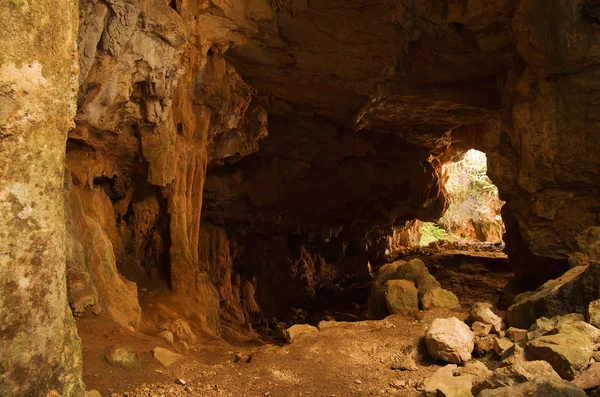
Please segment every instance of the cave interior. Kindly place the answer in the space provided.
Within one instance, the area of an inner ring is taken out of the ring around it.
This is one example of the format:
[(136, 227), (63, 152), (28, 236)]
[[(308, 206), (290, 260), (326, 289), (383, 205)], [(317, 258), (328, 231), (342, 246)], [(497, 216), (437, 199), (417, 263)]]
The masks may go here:
[[(438, 287), (455, 295), (465, 317), (470, 307), (483, 300), (506, 313), (519, 295), (579, 269), (591, 269), (600, 259), (600, 7), (594, 0), (79, 0), (25, 2), (13, 0), (0, 9), (0, 158), (0, 279), (0, 396), (80, 396), (86, 386), (110, 396), (174, 374), (153, 368), (152, 348), (159, 345), (209, 365), (230, 350), (240, 350), (233, 362), (250, 361), (257, 346), (285, 346), (295, 323), (316, 326), (326, 322), (374, 324), (395, 313), (391, 306), (376, 306), (379, 283), (391, 263), (422, 261)], [(111, 381), (104, 375), (113, 368), (104, 356), (111, 345), (134, 344), (143, 364)], [(593, 298), (561, 294), (561, 305), (539, 304), (528, 311), (538, 317), (586, 311)], [(293, 395), (304, 381), (287, 379), (259, 390), (262, 395)], [(399, 320), (428, 325), (433, 320), (419, 294), (418, 313)], [(250, 384), (221, 393), (198, 385), (189, 395), (240, 395)], [(352, 389), (323, 382), (313, 396)], [(368, 395), (363, 381), (349, 380), (358, 395)], [(513, 317), (514, 323), (528, 329), (532, 321)], [(24, 342), (37, 339), (35, 350), (23, 350)]]

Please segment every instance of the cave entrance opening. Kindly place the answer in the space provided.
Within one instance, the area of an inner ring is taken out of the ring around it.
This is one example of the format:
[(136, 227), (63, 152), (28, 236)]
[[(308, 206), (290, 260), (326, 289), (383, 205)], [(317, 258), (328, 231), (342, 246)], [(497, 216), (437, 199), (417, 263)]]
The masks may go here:
[(502, 237), (505, 230), (501, 215), (501, 209), (504, 203), (499, 197), (497, 188), (487, 175), (487, 161), (485, 153), (471, 149), (459, 161), (446, 163), (442, 168), (445, 188), (448, 194), (449, 206), (440, 219), (436, 223), (425, 222), (421, 228), (419, 246), (427, 246), (431, 244), (442, 244), (446, 242), (463, 246), (492, 245), (499, 247), (503, 245)]

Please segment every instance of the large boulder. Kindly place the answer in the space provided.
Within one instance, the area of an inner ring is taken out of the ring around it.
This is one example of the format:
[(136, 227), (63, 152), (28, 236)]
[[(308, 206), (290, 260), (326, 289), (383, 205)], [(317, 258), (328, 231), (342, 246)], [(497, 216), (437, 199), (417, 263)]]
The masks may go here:
[[(370, 319), (381, 319), (392, 313), (389, 305), (388, 292), (390, 289), (388, 282), (393, 281), (402, 280), (411, 284), (417, 291), (417, 311), (419, 306), (424, 309), (439, 307), (454, 309), (460, 307), (458, 300), (452, 292), (442, 289), (440, 283), (431, 275), (423, 262), (419, 259), (413, 259), (407, 262), (405, 261), (398, 261), (382, 266), (379, 270), (377, 279), (372, 283), (371, 294), (368, 301), (369, 315)], [(412, 305), (412, 289), (405, 283), (392, 283), (392, 287), (393, 293), (398, 292), (402, 292), (405, 290), (410, 290), (410, 300)], [(407, 314), (407, 310), (403, 308), (400, 313)], [(401, 287), (402, 291), (398, 290)]]
[(532, 381), (522, 383), (518, 385), (484, 390), (477, 397), (587, 397), (586, 393), (580, 388), (568, 382), (561, 379), (557, 380), (553, 378), (540, 377)]
[(563, 379), (572, 380), (584, 370), (586, 369), (594, 351), (594, 345), (598, 338), (598, 330), (586, 323), (581, 321), (559, 323), (552, 332), (557, 332), (552, 334), (546, 334), (528, 342), (525, 348), (527, 355), (536, 359), (547, 361)]
[(427, 310), (435, 308), (442, 308), (455, 309), (460, 308), (460, 304), (458, 299), (455, 294), (447, 290), (438, 287), (431, 289), (424, 293), (420, 301), (421, 301), (422, 309)]
[(478, 391), (485, 389), (492, 389), (512, 386), (542, 378), (557, 381), (561, 381), (561, 377), (555, 372), (551, 365), (544, 361), (539, 360), (537, 361), (526, 361), (513, 364), (508, 366), (497, 368), (479, 387)]
[(396, 279), (395, 276), (397, 268), (407, 262), (404, 261), (397, 261), (392, 263), (386, 264), (379, 268), (377, 279), (373, 283), (371, 287), (371, 294), (368, 300), (368, 304), (369, 318), (374, 319), (381, 319), (386, 317), (389, 313), (386, 302), (385, 295), (388, 280)]
[(413, 282), (418, 289), (419, 299), (420, 300), (430, 291), (437, 288), (441, 288), (440, 284), (429, 272), (423, 261), (419, 259), (412, 259), (405, 264), (399, 267), (396, 272), (396, 278), (406, 280)]
[(418, 291), (412, 282), (404, 280), (391, 280), (387, 282), (385, 296), (386, 302), (389, 313), (396, 314), (407, 315), (418, 311), (419, 308), (418, 303)]
[(541, 317), (552, 317), (569, 313), (576, 313), (587, 314), (590, 302), (600, 298), (600, 262), (593, 261), (587, 266), (578, 266), (571, 269), (560, 277), (547, 282), (535, 291), (523, 294), (517, 296), (513, 305), (509, 307), (507, 317), (509, 325), (519, 328), (527, 328)]
[(425, 341), (429, 352), (433, 358), (450, 363), (461, 364), (471, 359), (471, 355), (474, 348), (474, 335), (465, 323), (453, 317), (454, 318), (441, 318), (435, 319), (427, 330), (425, 337)]
[[(419, 259), (412, 259), (397, 268), (395, 276), (396, 279), (401, 279), (413, 282), (417, 285), (419, 280), (423, 280), (430, 274), (423, 261)], [(423, 281), (424, 285), (428, 281)], [(439, 283), (436, 285), (439, 287)]]

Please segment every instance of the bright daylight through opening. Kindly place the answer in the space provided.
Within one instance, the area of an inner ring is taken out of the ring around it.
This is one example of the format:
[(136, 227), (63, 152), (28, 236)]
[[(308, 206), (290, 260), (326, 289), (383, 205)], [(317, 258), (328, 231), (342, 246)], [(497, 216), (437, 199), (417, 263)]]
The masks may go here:
[(467, 152), (462, 160), (444, 165), (443, 172), (445, 179), (445, 187), (449, 196), (449, 207), (437, 223), (426, 222), (421, 229), (420, 245), (424, 246), (440, 240), (467, 244), (481, 242), (501, 244), (504, 227), (500, 212), (504, 203), (499, 199), (498, 190), (487, 175), (486, 155), (482, 152), (472, 149)]

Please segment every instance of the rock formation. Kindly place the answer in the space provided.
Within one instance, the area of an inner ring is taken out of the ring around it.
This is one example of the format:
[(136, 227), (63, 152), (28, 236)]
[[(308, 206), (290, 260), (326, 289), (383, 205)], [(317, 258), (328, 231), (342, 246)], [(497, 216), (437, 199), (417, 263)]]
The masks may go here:
[(597, 127), (595, 112), (598, 78), (596, 49), (600, 32), (600, 26), (590, 10), (598, 8), (593, 1), (557, 1), (549, 3), (538, 1), (521, 1), (512, 20), (512, 30), (516, 47), (515, 64), (507, 75), (503, 95), (505, 111), (498, 114), (484, 136), (484, 146), (488, 155), (491, 177), (499, 188), (501, 198), (507, 202), (503, 210), (503, 216), (507, 229), (506, 246), (518, 277), (539, 282), (559, 275), (567, 269), (567, 261), (578, 251), (584, 252), (589, 264), (588, 245), (581, 241), (600, 220), (598, 216), (599, 195), (597, 190), (600, 166), (600, 141), (594, 132)]
[(0, 9), (0, 148), (0, 396), (44, 396), (49, 395), (79, 396), (83, 394), (81, 374), (81, 349), (72, 315), (67, 305), (64, 202), (63, 193), (65, 146), (68, 130), (72, 125), (76, 102), (77, 70), (74, 51), (77, 31), (77, 9), (71, 0), (41, 1), (4, 3)]
[[(77, 357), (76, 342), (64, 330), (71, 330), (69, 313), (64, 308), (64, 270), (66, 262), (69, 302), (75, 314), (105, 312), (120, 325), (138, 327), (141, 316), (136, 283), (148, 277), (162, 280), (178, 294), (195, 302), (207, 327), (219, 333), (219, 318), (245, 324), (261, 318), (280, 317), (312, 300), (319, 285), (346, 273), (369, 274), (369, 264), (383, 264), (394, 240), (392, 232), (414, 220), (437, 220), (448, 205), (440, 166), (470, 147), (487, 152), (490, 175), (504, 201), (505, 243), (521, 287), (536, 287), (573, 266), (599, 259), (600, 136), (597, 132), (599, 19), (596, 2), (589, 0), (463, 0), (459, 1), (273, 0), (80, 0), (78, 46), (73, 45), (75, 11), (71, 1), (61, 0), (60, 7), (41, 0), (31, 10), (16, 0), (0, 7), (0, 129), (2, 218), (2, 281), (9, 280), (0, 296), (0, 312), (12, 331), (45, 336), (53, 347), (66, 338)], [(33, 323), (42, 294), (50, 297), (44, 311), (53, 313), (42, 333), (13, 316), (15, 306)], [(51, 276), (37, 295), (21, 299), (18, 290), (22, 276), (34, 283)], [(73, 47), (78, 49), (79, 73), (76, 111), (69, 95), (77, 85), (71, 58)], [(67, 365), (59, 352), (43, 352), (52, 364), (51, 374)], [(61, 379), (53, 388), (79, 387), (76, 381)], [(56, 29), (47, 29), (47, 20), (58, 21)], [(38, 226), (23, 223), (24, 217), (35, 219)], [(2, 367), (14, 359), (0, 355)], [(64, 159), (64, 133), (69, 129)], [(28, 379), (46, 381), (32, 373)], [(31, 248), (23, 241), (38, 241)]]

